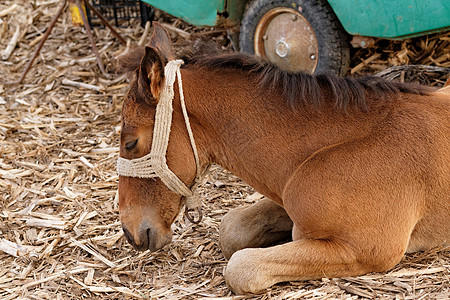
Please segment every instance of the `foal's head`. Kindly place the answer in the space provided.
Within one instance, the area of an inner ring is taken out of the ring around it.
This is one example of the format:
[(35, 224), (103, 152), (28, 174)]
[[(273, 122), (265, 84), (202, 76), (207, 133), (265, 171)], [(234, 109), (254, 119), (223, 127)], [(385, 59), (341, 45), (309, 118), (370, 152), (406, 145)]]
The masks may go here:
[[(120, 156), (126, 159), (133, 159), (141, 157), (150, 152), (152, 143), (156, 109), (165, 80), (164, 69), (166, 63), (174, 58), (168, 35), (162, 27), (156, 24), (154, 33), (148, 46), (141, 52), (124, 59), (122, 63), (135, 70), (136, 78), (131, 84), (130, 89), (124, 100), (122, 115), (122, 127), (120, 143)], [(171, 226), (181, 209), (182, 205), (182, 196), (172, 191), (158, 178), (143, 178), (119, 176), (119, 207), (121, 222), (127, 239), (137, 250), (157, 250), (171, 241)], [(179, 104), (179, 94), (175, 88), (174, 109), (170, 137), (166, 156), (167, 164), (172, 172), (188, 186), (195, 180), (196, 168), (194, 157)]]

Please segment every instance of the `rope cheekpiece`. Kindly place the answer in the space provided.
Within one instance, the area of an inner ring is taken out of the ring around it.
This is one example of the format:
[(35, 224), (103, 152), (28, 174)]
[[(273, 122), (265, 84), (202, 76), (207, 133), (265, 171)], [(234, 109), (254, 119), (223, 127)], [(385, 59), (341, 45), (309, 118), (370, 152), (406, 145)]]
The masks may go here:
[[(200, 198), (194, 194), (192, 190), (183, 183), (169, 168), (166, 161), (166, 155), (171, 127), (172, 119), (174, 92), (173, 85), (177, 77), (182, 111), (193, 151), (196, 164), (196, 183), (200, 177), (200, 167), (198, 154), (185, 104), (182, 84), (180, 68), (183, 62), (182, 60), (170, 60), (165, 67), (165, 83), (156, 108), (155, 122), (154, 127), (152, 144), (150, 153), (142, 157), (134, 159), (126, 159), (119, 156), (117, 164), (117, 172), (121, 176), (144, 178), (160, 178), (163, 183), (172, 191), (185, 197), (187, 210), (201, 207)], [(199, 223), (201, 219), (201, 213), (199, 213), (199, 221), (194, 221), (188, 216), (188, 220)]]

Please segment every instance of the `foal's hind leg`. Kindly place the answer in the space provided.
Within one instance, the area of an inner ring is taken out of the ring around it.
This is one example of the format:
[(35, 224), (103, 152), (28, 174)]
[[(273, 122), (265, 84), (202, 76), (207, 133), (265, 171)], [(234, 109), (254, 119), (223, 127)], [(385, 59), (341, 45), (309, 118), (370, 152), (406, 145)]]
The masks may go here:
[(222, 251), (227, 258), (230, 258), (233, 253), (244, 248), (255, 247), (264, 247), (288, 240), (291, 238), (293, 223), (283, 208), (271, 200), (266, 198), (250, 206), (237, 208), (225, 215), (220, 225), (219, 238)]

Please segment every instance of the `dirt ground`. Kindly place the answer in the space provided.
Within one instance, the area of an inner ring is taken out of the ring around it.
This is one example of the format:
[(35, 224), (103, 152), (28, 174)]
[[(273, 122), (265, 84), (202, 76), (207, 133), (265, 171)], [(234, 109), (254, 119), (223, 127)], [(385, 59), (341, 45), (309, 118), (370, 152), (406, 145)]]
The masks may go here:
[[(9, 56), (0, 61), (0, 299), (121, 299), (125, 298), (164, 299), (347, 299), (368, 298), (391, 299), (450, 299), (450, 251), (445, 249), (409, 254), (391, 272), (355, 277), (279, 284), (259, 295), (235, 296), (227, 289), (223, 275), (226, 262), (218, 246), (218, 227), (222, 216), (234, 207), (252, 203), (262, 198), (251, 187), (218, 166), (213, 166), (200, 189), (203, 200), (204, 221), (196, 226), (181, 217), (175, 222), (173, 243), (156, 252), (136, 252), (124, 239), (118, 215), (116, 161), (118, 153), (121, 102), (128, 85), (125, 76), (115, 74), (115, 58), (126, 50), (107, 29), (95, 28), (95, 40), (106, 69), (112, 76), (108, 79), (99, 72), (85, 30), (72, 25), (68, 9), (60, 18), (23, 84), (6, 84), (19, 78), (60, 3), (56, 0), (34, 1), (5, 0), (0, 3), (0, 56), (6, 55), (4, 51), (16, 34), (17, 42)], [(380, 72), (391, 66), (398, 66), (384, 73), (391, 78), (441, 87), (448, 78), (450, 63), (450, 33), (445, 33), (396, 42), (378, 41), (373, 48), (352, 50), (351, 75)], [(222, 30), (196, 28), (157, 11), (156, 17), (170, 32), (177, 48), (199, 36), (211, 38), (224, 48), (230, 48), (230, 42)], [(137, 44), (145, 31), (135, 20), (120, 32), (124, 38)], [(73, 82), (89, 84), (84, 87), (73, 86)], [(414, 68), (402, 65), (422, 65)]]

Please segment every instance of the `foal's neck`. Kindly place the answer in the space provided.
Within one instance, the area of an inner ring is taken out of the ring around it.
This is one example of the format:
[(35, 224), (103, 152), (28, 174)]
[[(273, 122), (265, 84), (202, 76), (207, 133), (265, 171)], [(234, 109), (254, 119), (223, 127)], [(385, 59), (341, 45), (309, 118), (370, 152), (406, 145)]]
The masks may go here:
[(185, 87), (186, 99), (196, 99), (195, 105), (188, 109), (195, 115), (203, 135), (200, 143), (212, 162), (218, 163), (241, 178), (257, 190), (275, 201), (281, 203), (281, 196), (285, 184), (295, 169), (317, 151), (325, 147), (350, 141), (366, 135), (373, 129), (374, 119), (372, 115), (358, 111), (346, 113), (335, 109), (323, 99), (323, 106), (314, 108), (307, 105), (297, 109), (292, 109), (277, 91), (262, 91), (255, 80), (250, 76), (235, 70), (214, 71), (200, 70), (185, 70), (186, 75), (193, 84)]

